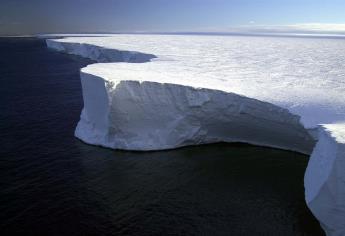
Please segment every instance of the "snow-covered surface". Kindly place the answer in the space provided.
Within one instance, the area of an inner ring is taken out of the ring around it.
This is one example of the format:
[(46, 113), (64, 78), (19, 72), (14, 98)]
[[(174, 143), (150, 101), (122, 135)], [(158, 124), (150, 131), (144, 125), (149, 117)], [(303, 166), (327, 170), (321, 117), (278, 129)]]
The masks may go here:
[[(138, 68), (142, 77), (148, 79), (150, 71), (145, 70), (153, 66), (152, 70), (158, 69), (168, 77), (177, 73), (192, 72), (190, 77), (179, 78), (186, 83), (193, 80), (197, 82), (199, 87), (213, 87), (269, 102), (288, 109), (292, 112), (301, 116), (303, 124), (308, 128), (315, 127), (319, 124), (326, 124), (344, 121), (345, 113), (345, 68), (343, 64), (345, 60), (345, 40), (327, 39), (319, 39), (260, 37), (200, 36), (160, 35), (119, 35), (111, 37), (72, 37), (53, 41), (71, 43), (95, 45), (102, 48), (144, 53), (158, 56), (149, 66), (142, 63), (143, 69)], [(82, 48), (74, 53), (91, 56), (90, 50)], [(123, 70), (132, 71), (133, 64), (122, 65)], [(93, 56), (98, 61), (105, 62), (112, 61), (105, 58), (98, 59)], [(93, 69), (101, 70), (107, 66), (102, 65)]]
[(330, 235), (344, 235), (345, 215), (345, 79), (345, 40), (338, 39), (220, 36), (142, 35), (117, 35), (109, 37), (82, 37), (47, 40), (47, 45), (57, 50), (90, 58), (98, 62), (108, 62), (89, 65), (81, 70), (81, 78), (83, 90), (84, 106), (75, 134), (81, 139), (88, 143), (114, 148), (134, 150), (154, 150), (172, 148), (189, 145), (222, 141), (238, 141), (310, 153), (315, 143), (309, 134), (313, 135), (318, 141), (312, 153), (305, 177), (306, 199), (308, 205), (325, 230)]

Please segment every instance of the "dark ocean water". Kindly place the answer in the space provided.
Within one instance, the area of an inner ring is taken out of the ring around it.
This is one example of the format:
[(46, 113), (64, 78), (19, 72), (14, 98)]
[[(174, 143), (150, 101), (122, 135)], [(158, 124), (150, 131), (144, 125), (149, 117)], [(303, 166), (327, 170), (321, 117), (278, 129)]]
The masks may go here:
[(295, 153), (241, 144), (219, 144), (185, 148), (171, 151), (142, 153), (115, 151), (87, 145), (74, 138), (73, 134), (82, 106), (82, 98), (79, 77), (79, 68), (91, 62), (77, 57), (55, 52), (47, 49), (43, 40), (33, 39), (1, 38), (0, 43), (0, 235), (205, 235), (323, 235), (318, 223), (306, 207), (304, 200), (303, 176), (309, 157)]

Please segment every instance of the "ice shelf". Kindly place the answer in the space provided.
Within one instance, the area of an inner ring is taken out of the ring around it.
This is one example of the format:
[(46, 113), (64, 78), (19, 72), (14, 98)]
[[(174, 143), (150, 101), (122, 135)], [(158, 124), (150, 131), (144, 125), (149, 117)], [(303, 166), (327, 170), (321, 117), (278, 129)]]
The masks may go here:
[(81, 76), (84, 106), (74, 135), (87, 143), (116, 149), (135, 150), (158, 150), (175, 148), (183, 146), (217, 142), (242, 142), (296, 151), (311, 155), (305, 177), (306, 201), (310, 209), (320, 222), (327, 235), (345, 235), (345, 85), (344, 78), (345, 44), (343, 40), (321, 39), (211, 36), (151, 35), (115, 35), (104, 37), (74, 37), (59, 39), (47, 39), (47, 46), (56, 50), (89, 58), (97, 62), (82, 69)]

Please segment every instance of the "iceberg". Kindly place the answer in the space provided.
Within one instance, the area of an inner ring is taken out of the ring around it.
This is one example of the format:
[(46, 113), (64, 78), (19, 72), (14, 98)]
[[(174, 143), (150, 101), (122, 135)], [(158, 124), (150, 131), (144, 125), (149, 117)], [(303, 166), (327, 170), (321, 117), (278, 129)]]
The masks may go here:
[(345, 61), (345, 49), (343, 41), (331, 39), (278, 38), (225, 36), (140, 35), (139, 35), (116, 35), (104, 37), (69, 37), (61, 39), (46, 39), (48, 47), (65, 53), (79, 55), (93, 60), (97, 62), (81, 69), (81, 78), (84, 106), (74, 135), (86, 143), (117, 149), (144, 151), (170, 149), (184, 146), (218, 142), (242, 142), (311, 154), (305, 177), (306, 203), (328, 235), (344, 235), (345, 217), (345, 147), (345, 86), (343, 79), (345, 72), (341, 62)]

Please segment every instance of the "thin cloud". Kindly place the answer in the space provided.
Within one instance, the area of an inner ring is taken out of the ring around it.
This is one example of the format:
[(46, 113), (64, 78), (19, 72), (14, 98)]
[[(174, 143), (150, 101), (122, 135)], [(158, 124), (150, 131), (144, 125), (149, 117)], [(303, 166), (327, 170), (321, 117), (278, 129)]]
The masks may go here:
[(228, 33), (261, 34), (316, 34), (345, 35), (345, 24), (336, 24), (314, 23), (302, 23), (298, 24), (276, 25), (267, 25), (257, 24), (251, 20), (247, 25), (243, 25), (224, 28), (210, 28), (198, 29), (197, 32), (224, 33)]
[(274, 33), (317, 33), (324, 34), (322, 33), (333, 34), (345, 34), (345, 24), (336, 24), (314, 23), (300, 23), (300, 24), (278, 25), (257, 25), (253, 24), (236, 27), (231, 28), (230, 30), (238, 31), (239, 32), (253, 32)]
[(316, 23), (306, 23), (302, 24), (298, 24), (290, 25), (291, 28), (294, 28), (298, 30), (318, 31), (329, 32), (345, 32), (345, 24), (334, 24)]

